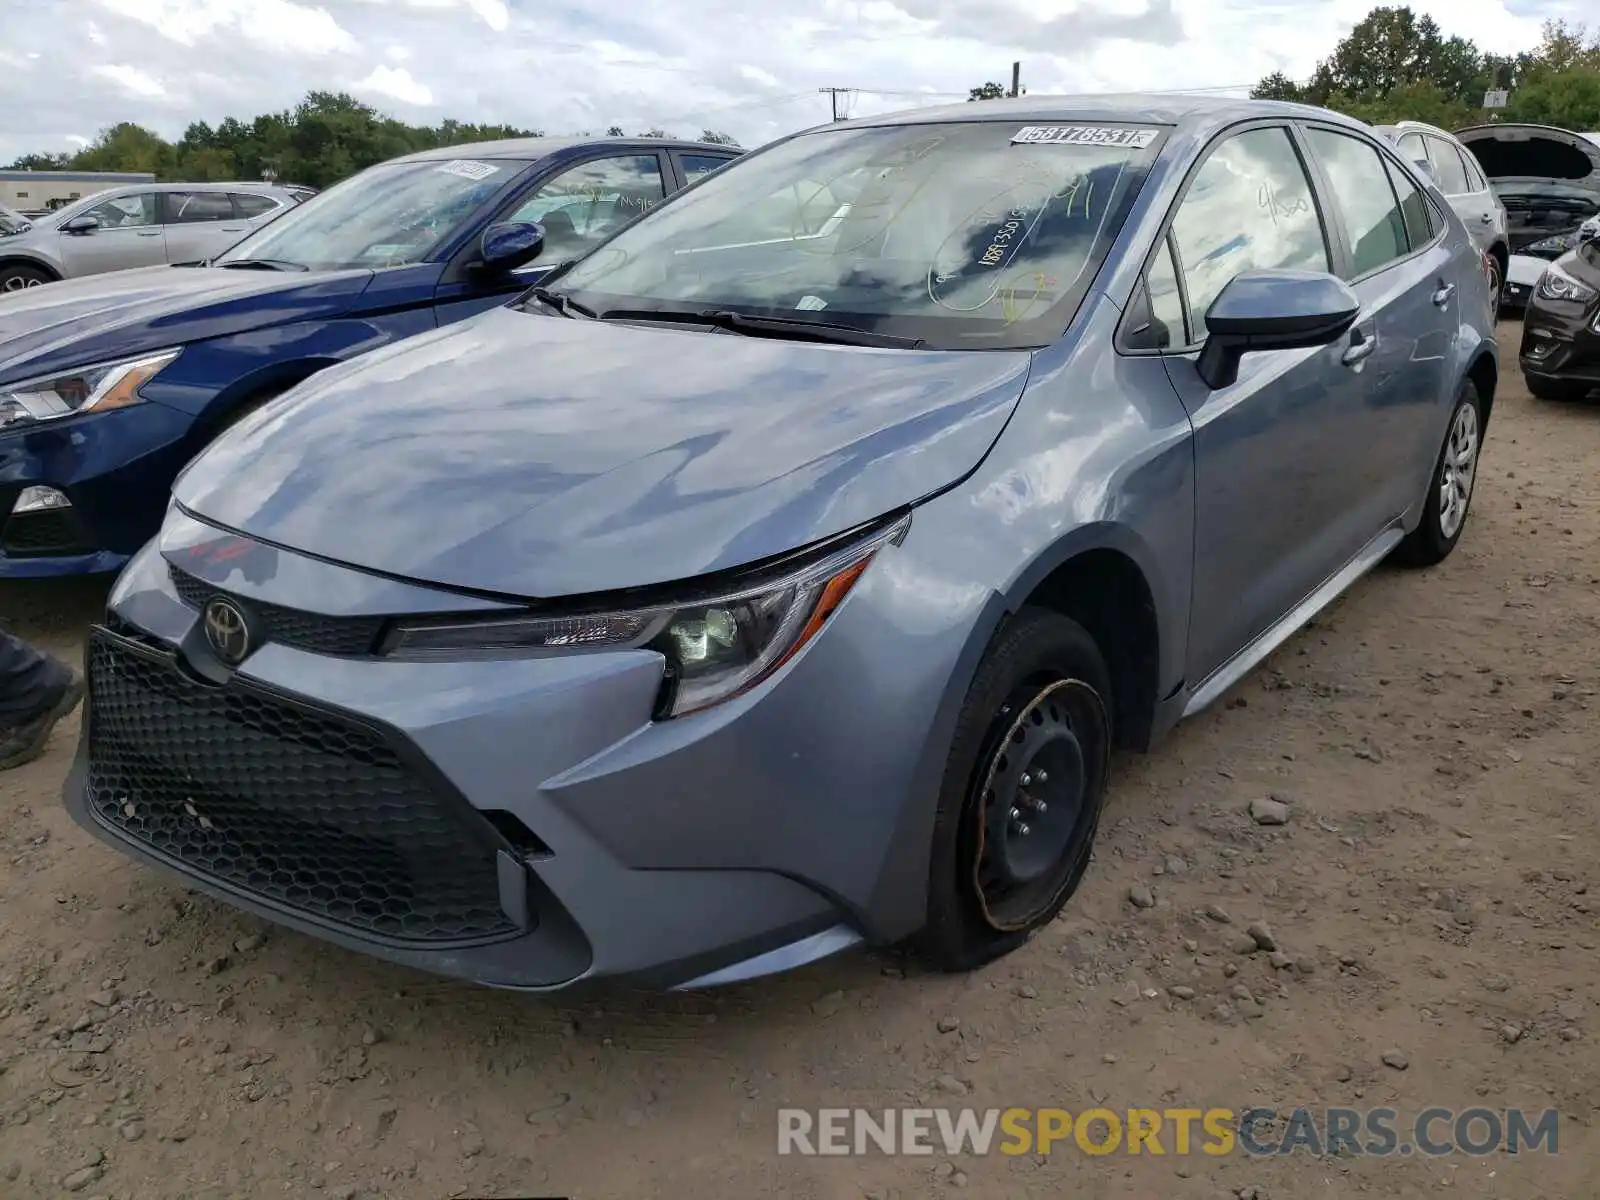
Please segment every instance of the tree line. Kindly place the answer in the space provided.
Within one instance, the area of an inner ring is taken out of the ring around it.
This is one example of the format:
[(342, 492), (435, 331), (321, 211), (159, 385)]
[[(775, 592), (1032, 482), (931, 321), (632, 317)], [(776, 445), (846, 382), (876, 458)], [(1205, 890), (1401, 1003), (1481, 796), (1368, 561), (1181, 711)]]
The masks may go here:
[[(1552, 125), (1582, 132), (1600, 130), (1600, 33), (1557, 19), (1544, 23), (1540, 44), (1533, 50), (1510, 56), (1485, 50), (1461, 36), (1444, 38), (1434, 20), (1405, 6), (1375, 7), (1303, 81), (1292, 80), (1279, 71), (1261, 80), (1251, 92), (1252, 97), (1298, 101), (1330, 108), (1375, 125), (1411, 118), (1450, 130), (1494, 119)], [(1500, 90), (1510, 93), (1504, 109), (1484, 110), (1486, 92)]]
[[(86, 147), (74, 153), (29, 153), (10, 164), (10, 169), (139, 172), (152, 172), (158, 179), (189, 182), (268, 179), (323, 188), (369, 166), (408, 153), (477, 141), (543, 136), (542, 131), (508, 125), (471, 123), (448, 119), (435, 126), (412, 125), (388, 116), (344, 93), (313, 91), (293, 108), (244, 121), (230, 116), (214, 126), (204, 121), (192, 123), (175, 143), (136, 123), (122, 122), (105, 129)], [(730, 135), (707, 129), (700, 139), (737, 146)], [(665, 138), (675, 135), (654, 127), (638, 136)], [(607, 136), (624, 136), (622, 128), (612, 125)]]
[[(1374, 8), (1317, 66), (1310, 79), (1294, 81), (1280, 71), (1267, 76), (1251, 90), (1251, 97), (1303, 102), (1333, 109), (1372, 124), (1388, 124), (1401, 119), (1419, 120), (1450, 130), (1486, 121), (1491, 112), (1500, 120), (1546, 124), (1583, 132), (1600, 131), (1600, 32), (1557, 19), (1544, 23), (1540, 45), (1531, 51), (1509, 56), (1483, 50), (1464, 37), (1443, 37), (1435, 21), (1404, 6)], [(971, 102), (1001, 98), (1008, 93), (1001, 83), (990, 81), (968, 91)], [(1508, 104), (1502, 109), (1484, 110), (1486, 92), (1508, 90)]]

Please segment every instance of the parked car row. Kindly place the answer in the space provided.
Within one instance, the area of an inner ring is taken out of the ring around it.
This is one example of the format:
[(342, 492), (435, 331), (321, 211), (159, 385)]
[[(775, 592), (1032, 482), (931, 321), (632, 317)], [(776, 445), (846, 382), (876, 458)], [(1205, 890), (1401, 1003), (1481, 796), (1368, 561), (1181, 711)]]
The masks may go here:
[(111, 845), (265, 917), (385, 958), (501, 986), (543, 990), (608, 975), (692, 988), (792, 967), (860, 942), (912, 940), (935, 967), (964, 971), (1014, 949), (1061, 908), (1087, 870), (1115, 746), (1143, 748), (1215, 699), (1380, 560), (1438, 563), (1462, 538), (1500, 371), (1486, 254), (1428, 174), (1364, 124), (1297, 104), (1153, 96), (1008, 99), (825, 125), (736, 158), (725, 148), (673, 142), (511, 142), (411, 156), (330, 188), (199, 268), (127, 271), (0, 298), (0, 487), (8, 570), (125, 565), (88, 647), (84, 734), (65, 798), (76, 820)]

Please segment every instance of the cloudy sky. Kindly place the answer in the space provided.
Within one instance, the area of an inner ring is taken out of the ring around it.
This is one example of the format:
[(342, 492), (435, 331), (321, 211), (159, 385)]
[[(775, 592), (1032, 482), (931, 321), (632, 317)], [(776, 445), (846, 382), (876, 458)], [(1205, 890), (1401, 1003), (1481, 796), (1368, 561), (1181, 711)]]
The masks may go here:
[[(853, 116), (965, 97), (965, 89), (989, 79), (1008, 81), (1011, 61), (1022, 60), (1024, 84), (1032, 93), (1137, 89), (1239, 89), (1277, 68), (1301, 78), (1375, 0), (642, 0), (633, 4), (580, 0), (0, 0), (0, 164), (32, 149), (70, 150), (116, 120), (136, 120), (172, 138), (192, 120), (251, 115), (292, 105), (308, 89), (347, 90), (407, 120), (433, 122), (443, 117), (508, 122), (556, 133), (662, 126), (674, 132), (725, 129), (749, 146), (829, 117), (825, 85), (857, 89), (841, 99)], [(1446, 30), (1507, 53), (1532, 46), (1546, 17), (1577, 19), (1593, 0), (1412, 0)]]

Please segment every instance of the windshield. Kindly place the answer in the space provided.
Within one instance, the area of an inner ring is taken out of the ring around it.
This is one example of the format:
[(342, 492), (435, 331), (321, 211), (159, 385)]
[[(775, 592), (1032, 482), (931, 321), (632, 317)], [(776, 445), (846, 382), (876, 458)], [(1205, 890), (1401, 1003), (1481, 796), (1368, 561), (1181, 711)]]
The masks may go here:
[(485, 161), (457, 160), (381, 164), (356, 175), (294, 207), (214, 260), (217, 265), (249, 260), (262, 260), (313, 270), (396, 267), (423, 261), (479, 208), (508, 187), (529, 165), (528, 161), (498, 159)]
[(948, 348), (1044, 345), (1059, 336), (1085, 293), (1160, 145), (1160, 129), (1128, 125), (1023, 126), (1012, 122), (964, 122), (951, 124), (829, 129), (799, 136), (732, 163), (596, 249), (560, 277), (559, 289), (592, 310), (721, 311), (841, 324)]
[(0, 236), (15, 234), (25, 231), (31, 227), (31, 222), (18, 213), (4, 205), (0, 205)]

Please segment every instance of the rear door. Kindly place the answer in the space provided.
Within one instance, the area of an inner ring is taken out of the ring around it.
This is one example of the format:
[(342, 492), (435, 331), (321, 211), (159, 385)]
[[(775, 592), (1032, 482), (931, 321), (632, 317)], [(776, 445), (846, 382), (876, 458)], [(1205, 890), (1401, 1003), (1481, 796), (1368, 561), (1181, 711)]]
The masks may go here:
[(210, 258), (224, 251), (249, 232), (250, 225), (235, 213), (232, 201), (226, 192), (206, 190), (164, 192), (167, 257), (171, 263), (195, 262)]
[[(1453, 250), (1443, 214), (1433, 214), (1425, 196), (1381, 145), (1349, 129), (1308, 123), (1305, 131), (1345, 248), (1338, 273), (1349, 283), (1363, 304), (1356, 331), (1371, 342), (1365, 359), (1353, 365), (1362, 378), (1360, 426), (1366, 439), (1355, 452), (1359, 466), (1350, 503), (1368, 512), (1369, 537), (1422, 499), (1450, 402), (1452, 349), (1462, 298), (1461, 252), (1465, 250), (1474, 285), (1482, 282), (1481, 260), (1460, 240)], [(1457, 176), (1465, 182), (1459, 157), (1455, 158)]]
[(167, 260), (163, 228), (160, 219), (159, 195), (153, 191), (135, 191), (116, 193), (79, 215), (95, 219), (99, 225), (84, 231), (59, 233), (59, 250), (69, 278), (109, 271), (164, 264)]

